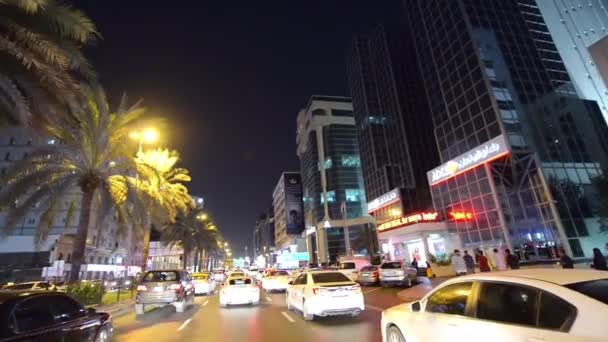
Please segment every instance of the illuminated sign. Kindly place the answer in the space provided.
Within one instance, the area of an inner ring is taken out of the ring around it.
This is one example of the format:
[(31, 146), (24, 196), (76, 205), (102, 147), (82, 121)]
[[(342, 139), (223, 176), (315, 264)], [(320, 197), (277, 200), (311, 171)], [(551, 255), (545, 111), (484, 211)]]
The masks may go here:
[(438, 212), (422, 212), (424, 213), (419, 213), (396, 219), (380, 224), (377, 228), (378, 231), (383, 231), (391, 229), (405, 226), (413, 224), (420, 222), (432, 222), (437, 221), (438, 217)]
[(469, 212), (450, 212), (449, 214), (453, 220), (470, 220), (473, 218), (473, 214)]
[(469, 170), (479, 165), (503, 156), (509, 153), (508, 146), (503, 135), (500, 135), (477, 147), (459, 156), (436, 168), (426, 173), (429, 184), (433, 185)]
[(390, 204), (396, 202), (400, 199), (400, 192), (398, 188), (397, 188), (375, 199), (367, 204), (368, 214)]

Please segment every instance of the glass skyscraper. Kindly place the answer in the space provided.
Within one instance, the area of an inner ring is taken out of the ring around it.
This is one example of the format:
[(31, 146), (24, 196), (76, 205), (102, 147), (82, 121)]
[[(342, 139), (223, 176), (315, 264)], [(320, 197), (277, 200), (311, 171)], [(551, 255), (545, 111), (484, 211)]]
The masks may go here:
[[(531, 259), (554, 257), (559, 246), (576, 257), (591, 254), (590, 247), (597, 242), (591, 209), (594, 195), (591, 179), (599, 174), (604, 166), (605, 137), (600, 136), (606, 127), (601, 125), (592, 130), (581, 130), (597, 120), (599, 111), (596, 103), (579, 100), (535, 1), (531, 0), (417, 0), (403, 2), (419, 62), (434, 125), (434, 133), (442, 164), (428, 173), (435, 208), (449, 218), (466, 248), (506, 246)], [(577, 194), (577, 200), (572, 200), (572, 192)], [(559, 155), (550, 152), (557, 149)]]
[(299, 112), (297, 122), (297, 153), (301, 163), (304, 210), (304, 217), (310, 261), (316, 263), (330, 263), (337, 262), (339, 257), (356, 254), (374, 255), (377, 250), (373, 221), (364, 211), (366, 200), (361, 169), (361, 164), (354, 123), (352, 106), (350, 98), (322, 96), (313, 96), (305, 108)]

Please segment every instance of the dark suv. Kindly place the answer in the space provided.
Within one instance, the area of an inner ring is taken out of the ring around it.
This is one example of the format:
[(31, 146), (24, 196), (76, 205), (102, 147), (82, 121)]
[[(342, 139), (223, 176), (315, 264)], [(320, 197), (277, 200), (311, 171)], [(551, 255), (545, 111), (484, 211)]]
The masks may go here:
[(137, 292), (135, 310), (137, 315), (143, 315), (146, 307), (155, 306), (173, 305), (177, 312), (183, 312), (187, 305), (192, 305), (194, 298), (194, 288), (191, 277), (186, 271), (180, 270), (156, 270), (149, 271), (143, 276), (141, 281), (137, 288)]

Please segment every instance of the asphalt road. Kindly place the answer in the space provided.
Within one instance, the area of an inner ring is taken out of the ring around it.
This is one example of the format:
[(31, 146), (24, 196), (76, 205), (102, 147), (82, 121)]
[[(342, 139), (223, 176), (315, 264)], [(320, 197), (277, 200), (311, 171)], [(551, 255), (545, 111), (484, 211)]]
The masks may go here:
[[(114, 319), (115, 341), (146, 341), (153, 342), (176, 341), (219, 341), (223, 342), (242, 341), (262, 342), (267, 341), (298, 341), (331, 342), (381, 341), (379, 324), (382, 310), (404, 302), (396, 294), (404, 289), (397, 288), (363, 287), (366, 308), (358, 318), (344, 317), (317, 318), (313, 321), (304, 321), (300, 312), (287, 310), (284, 293), (261, 293), (261, 303), (257, 306), (239, 306), (220, 309), (218, 295), (197, 297), (194, 305), (183, 313), (176, 313), (172, 306), (151, 310), (141, 317), (136, 318), (134, 312)], [(413, 292), (420, 292), (413, 288)]]

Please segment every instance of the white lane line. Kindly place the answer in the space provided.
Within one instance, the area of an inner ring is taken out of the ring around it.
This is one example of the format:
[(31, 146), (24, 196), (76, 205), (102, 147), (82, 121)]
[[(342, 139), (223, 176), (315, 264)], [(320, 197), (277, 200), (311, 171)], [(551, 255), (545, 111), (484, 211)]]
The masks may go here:
[(284, 312), (281, 312), (284, 317), (291, 323), (294, 323), (295, 321), (294, 319), (290, 317), (288, 313)]
[(207, 305), (209, 301), (207, 300), (201, 305), (206, 306)]
[(267, 296), (265, 297), (267, 301), (272, 302), (272, 299), (269, 297)]
[(370, 309), (372, 310), (381, 312), (384, 311), (384, 310), (385, 309), (374, 306), (370, 305), (366, 305), (365, 307), (366, 309)]
[(190, 323), (192, 319), (190, 318), (188, 319), (182, 323), (178, 329), (177, 330), (178, 332), (182, 330)]
[(381, 289), (381, 287), (378, 287), (364, 292), (362, 293), (367, 294)]

